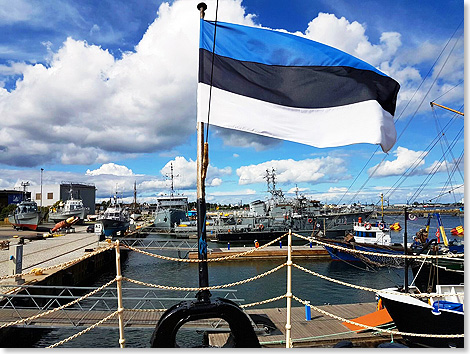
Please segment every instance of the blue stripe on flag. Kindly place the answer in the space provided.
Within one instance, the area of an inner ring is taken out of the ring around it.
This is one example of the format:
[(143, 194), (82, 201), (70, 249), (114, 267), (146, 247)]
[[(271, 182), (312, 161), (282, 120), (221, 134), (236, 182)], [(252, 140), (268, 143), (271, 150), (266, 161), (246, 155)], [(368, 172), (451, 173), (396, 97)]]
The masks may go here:
[[(369, 64), (353, 56), (334, 48), (311, 40), (287, 33), (254, 27), (245, 26), (221, 22), (217, 22), (217, 28), (215, 54), (233, 59), (270, 65), (295, 66), (346, 66), (359, 69), (372, 71), (384, 76), (386, 75)], [(200, 42), (200, 47), (212, 53), (215, 23), (201, 19)]]

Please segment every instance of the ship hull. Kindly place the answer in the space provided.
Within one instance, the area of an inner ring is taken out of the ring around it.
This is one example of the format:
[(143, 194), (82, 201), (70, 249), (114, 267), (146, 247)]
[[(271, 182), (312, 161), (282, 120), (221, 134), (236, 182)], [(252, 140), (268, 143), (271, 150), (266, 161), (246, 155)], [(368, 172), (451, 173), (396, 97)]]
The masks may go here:
[(123, 232), (127, 230), (129, 226), (130, 222), (128, 221), (115, 220), (107, 219), (101, 219), (100, 222), (102, 223), (103, 227), (103, 232), (105, 236), (112, 236), (116, 234), (118, 232)]
[(53, 213), (49, 213), (49, 221), (56, 223), (67, 219), (71, 217), (77, 217), (81, 220), (77, 223), (82, 223), (85, 218), (85, 209), (81, 210), (77, 210), (68, 212), (60, 213), (61, 212)]
[[(334, 247), (324, 246), (333, 261), (358, 262), (370, 262), (383, 264), (386, 263), (394, 263), (395, 266), (403, 266), (403, 260), (379, 255), (366, 255), (353, 252), (349, 252), (338, 249)], [(389, 246), (371, 245), (361, 244), (356, 242), (352, 243), (337, 241), (336, 240), (320, 239), (324, 242), (334, 245), (350, 249), (384, 254), (403, 254), (404, 250), (402, 245)]]
[(185, 211), (177, 209), (162, 209), (164, 210), (157, 211), (155, 215), (154, 226), (156, 231), (165, 232), (172, 232), (175, 228), (177, 226), (182, 222), (188, 220)]
[(27, 228), (33, 230), (37, 230), (37, 229), (39, 222), (39, 214), (37, 213), (27, 213), (29, 214), (10, 215), (8, 218), (9, 222), (16, 228)]
[[(398, 298), (384, 294), (379, 294), (383, 304), (392, 318), (398, 330), (402, 332), (425, 334), (455, 335), (464, 333), (464, 313), (442, 309), (440, 309), (440, 314), (433, 314), (432, 307), (428, 304), (416, 299), (401, 300)], [(454, 347), (464, 347), (464, 338), (442, 338), (403, 336), (408, 341), (422, 346), (439, 348)]]

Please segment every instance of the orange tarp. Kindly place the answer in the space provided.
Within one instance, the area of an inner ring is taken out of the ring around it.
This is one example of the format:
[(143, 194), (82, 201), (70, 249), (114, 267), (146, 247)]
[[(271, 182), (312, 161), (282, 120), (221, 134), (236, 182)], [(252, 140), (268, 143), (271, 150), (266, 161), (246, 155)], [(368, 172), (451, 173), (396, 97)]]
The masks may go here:
[[(385, 308), (371, 313), (351, 320), (358, 323), (370, 326), (377, 326), (392, 322), (393, 321), (386, 309)], [(367, 328), (351, 324), (346, 322), (342, 322), (342, 324), (351, 330), (356, 331), (367, 330)]]

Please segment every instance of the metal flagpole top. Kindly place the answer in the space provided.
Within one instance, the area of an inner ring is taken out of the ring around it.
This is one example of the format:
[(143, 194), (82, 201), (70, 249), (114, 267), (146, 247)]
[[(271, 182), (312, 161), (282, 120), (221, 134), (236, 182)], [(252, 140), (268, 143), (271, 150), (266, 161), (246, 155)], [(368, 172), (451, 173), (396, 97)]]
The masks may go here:
[(200, 18), (203, 19), (204, 19), (205, 13), (206, 8), (207, 10), (207, 5), (203, 2), (202, 2), (197, 5), (197, 8), (200, 12)]

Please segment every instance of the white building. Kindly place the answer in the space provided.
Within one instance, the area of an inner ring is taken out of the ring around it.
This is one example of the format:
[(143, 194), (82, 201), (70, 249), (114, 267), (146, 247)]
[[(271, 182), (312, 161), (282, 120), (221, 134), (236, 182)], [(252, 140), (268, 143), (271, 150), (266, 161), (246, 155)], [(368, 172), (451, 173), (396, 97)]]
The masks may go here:
[[(42, 206), (46, 207), (51, 206), (59, 200), (65, 201), (71, 198), (70, 191), (72, 191), (72, 195), (74, 199), (82, 199), (84, 206), (90, 208), (90, 213), (94, 215), (95, 207), (96, 188), (93, 184), (75, 183), (60, 183), (62, 184), (46, 185), (39, 186), (41, 185), (28, 186), (28, 190), (31, 194), (31, 200), (35, 201), (38, 205), (38, 207)], [(40, 192), (42, 187), (42, 193)]]

